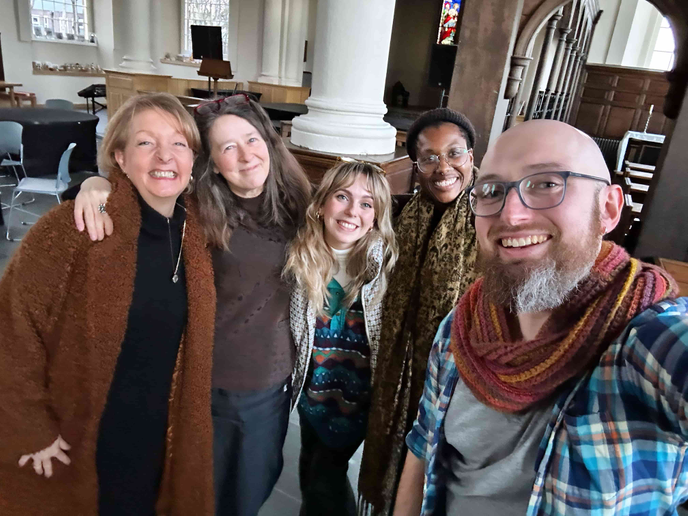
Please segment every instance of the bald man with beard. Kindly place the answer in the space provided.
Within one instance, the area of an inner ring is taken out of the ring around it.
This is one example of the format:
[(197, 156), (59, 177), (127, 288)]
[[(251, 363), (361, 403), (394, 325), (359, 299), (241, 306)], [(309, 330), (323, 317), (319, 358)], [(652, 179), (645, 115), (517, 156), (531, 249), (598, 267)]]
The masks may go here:
[(409, 449), (395, 504), (394, 515), (459, 515), (614, 514), (637, 515), (676, 514), (676, 507), (688, 498), (688, 461), (684, 461), (688, 431), (688, 298), (678, 298), (675, 283), (663, 270), (629, 257), (622, 248), (602, 239), (618, 224), (622, 207), (622, 190), (612, 183), (598, 146), (588, 136), (569, 125), (554, 121), (529, 121), (502, 134), (489, 149), (469, 195), (479, 244), (479, 269), (483, 277), (473, 284), (439, 327), (429, 359), (426, 381), (417, 419), (406, 441)]

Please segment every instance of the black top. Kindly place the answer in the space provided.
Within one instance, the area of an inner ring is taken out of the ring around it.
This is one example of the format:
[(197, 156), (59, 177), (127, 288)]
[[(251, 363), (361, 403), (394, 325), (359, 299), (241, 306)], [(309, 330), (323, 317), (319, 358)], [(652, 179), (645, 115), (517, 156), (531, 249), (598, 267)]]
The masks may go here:
[(244, 222), (233, 231), (229, 244), (229, 252), (214, 248), (212, 252), (217, 301), (212, 383), (213, 387), (235, 392), (260, 391), (268, 389), (284, 382), (292, 372), (295, 356), (289, 325), (290, 288), (280, 276), (284, 266), (288, 237), (282, 229), (275, 227), (260, 227), (256, 222), (265, 193), (257, 197), (250, 199), (236, 198), (239, 205), (248, 214)]
[(177, 206), (171, 220), (154, 211), (140, 198), (142, 223), (138, 241), (137, 263), (132, 302), (129, 310), (127, 327), (100, 425), (96, 453), (96, 463), (99, 482), (99, 515), (154, 516), (160, 481), (164, 462), (170, 388), (178, 350), (187, 319), (187, 299), (183, 257), (178, 270), (179, 280), (176, 284), (171, 280), (179, 252), (185, 211), (181, 206)]

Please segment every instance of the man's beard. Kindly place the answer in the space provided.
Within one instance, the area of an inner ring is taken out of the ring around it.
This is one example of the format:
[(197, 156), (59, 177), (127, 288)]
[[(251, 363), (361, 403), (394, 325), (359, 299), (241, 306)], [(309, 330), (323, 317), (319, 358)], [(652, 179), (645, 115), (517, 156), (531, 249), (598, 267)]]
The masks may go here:
[[(587, 277), (599, 253), (602, 237), (599, 232), (599, 208), (595, 209), (587, 238), (582, 241), (577, 241), (574, 245), (561, 243), (558, 234), (552, 234), (551, 251), (543, 260), (534, 261), (526, 260), (519, 263), (503, 263), (497, 254), (488, 257), (483, 251), (479, 252), (477, 268), (484, 278), (483, 289), (484, 294), (492, 303), (509, 308), (513, 313), (531, 313), (551, 310), (563, 305), (569, 296), (583, 279)], [(522, 227), (508, 228), (516, 232), (527, 228)]]

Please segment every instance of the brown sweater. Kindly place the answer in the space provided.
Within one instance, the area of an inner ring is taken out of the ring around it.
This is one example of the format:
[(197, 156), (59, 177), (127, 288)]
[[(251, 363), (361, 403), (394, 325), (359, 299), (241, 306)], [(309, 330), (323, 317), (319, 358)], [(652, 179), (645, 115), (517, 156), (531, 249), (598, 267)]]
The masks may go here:
[[(0, 470), (0, 515), (92, 515), (97, 513), (96, 441), (100, 421), (124, 336), (133, 291), (141, 214), (135, 192), (129, 181), (118, 173), (110, 175), (114, 187), (107, 208), (117, 230), (113, 236), (98, 244), (74, 230), (71, 201), (63, 204), (46, 215), (33, 227), (14, 256), (0, 282)], [(192, 199), (186, 199), (188, 221), (183, 253), (188, 297), (188, 320), (177, 359), (170, 398), (165, 464), (157, 508), (160, 515), (213, 515), (212, 452), (212, 428), (210, 408), (211, 366), (215, 300), (211, 260)], [(16, 463), (22, 454), (36, 452), (49, 446), (60, 434), (71, 446), (69, 467), (53, 460), (54, 473), (51, 479), (36, 475), (30, 463), (20, 469)]]
[(229, 244), (229, 252), (217, 248), (212, 251), (218, 306), (215, 327), (215, 343), (213, 361), (213, 387), (235, 392), (256, 391), (269, 389), (284, 382), (292, 372), (295, 352), (289, 328), (289, 310), (290, 288), (280, 275), (284, 266), (288, 237), (283, 230), (277, 227), (261, 227), (256, 223), (264, 193), (257, 197), (250, 199), (237, 198), (238, 203), (246, 212), (247, 220), (233, 231)]

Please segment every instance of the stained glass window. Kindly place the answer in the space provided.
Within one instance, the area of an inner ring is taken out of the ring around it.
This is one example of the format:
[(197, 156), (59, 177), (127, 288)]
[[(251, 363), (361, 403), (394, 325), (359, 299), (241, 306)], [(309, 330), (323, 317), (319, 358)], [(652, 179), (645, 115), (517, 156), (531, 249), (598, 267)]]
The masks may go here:
[(449, 45), (457, 44), (456, 37), (456, 33), (458, 21), (458, 16), (461, 4), (461, 0), (443, 0), (443, 4), (441, 14), (439, 26), (437, 43)]

